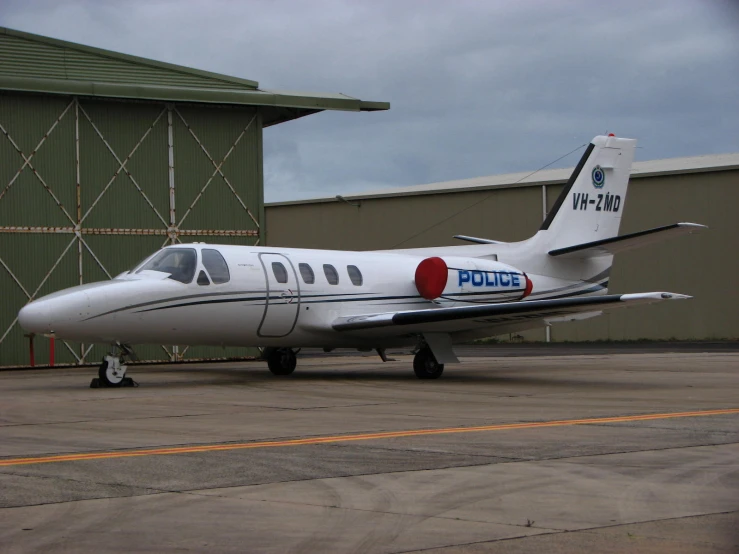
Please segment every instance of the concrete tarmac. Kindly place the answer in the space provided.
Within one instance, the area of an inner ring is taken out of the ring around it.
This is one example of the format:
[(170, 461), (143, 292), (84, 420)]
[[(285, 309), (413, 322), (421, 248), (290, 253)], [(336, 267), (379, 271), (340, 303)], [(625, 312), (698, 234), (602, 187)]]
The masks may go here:
[(129, 371), (141, 387), (120, 389), (88, 389), (94, 370), (86, 368), (0, 372), (0, 552), (423, 552), (444, 553), (602, 552), (739, 553), (739, 352), (644, 352), (496, 357), (492, 347), (487, 357), (470, 355), (436, 381), (420, 381), (412, 374), (410, 355), (384, 364), (375, 357), (307, 357), (291, 377), (273, 377), (262, 362), (134, 367)]

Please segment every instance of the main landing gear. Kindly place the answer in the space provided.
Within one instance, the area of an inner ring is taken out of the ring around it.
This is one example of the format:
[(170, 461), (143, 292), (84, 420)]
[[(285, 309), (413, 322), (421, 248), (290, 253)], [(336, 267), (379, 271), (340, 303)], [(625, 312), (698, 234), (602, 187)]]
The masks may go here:
[(270, 372), (275, 375), (288, 375), (294, 372), (297, 364), (296, 353), (290, 348), (266, 348), (263, 353), (263, 358), (266, 359)]
[(98, 370), (98, 378), (92, 380), (90, 388), (109, 387), (116, 387), (137, 386), (131, 377), (126, 377), (127, 366), (124, 362), (124, 356), (135, 360), (135, 355), (132, 350), (124, 345), (117, 345), (118, 355), (111, 353), (103, 358)]
[[(290, 348), (278, 348), (270, 347), (264, 349), (262, 353), (262, 359), (266, 360), (269, 369), (272, 374), (282, 376), (293, 374), (297, 364), (296, 351)], [(413, 366), (415, 374), (419, 379), (438, 379), (442, 374), (444, 370), (444, 364), (438, 362), (430, 347), (424, 341), (414, 356)], [(388, 360), (383, 349), (377, 349), (384, 361)]]
[(427, 346), (423, 346), (415, 355), (413, 363), (413, 366), (415, 374), (419, 379), (437, 379), (442, 375), (444, 368), (444, 364), (440, 364), (436, 359), (430, 348)]

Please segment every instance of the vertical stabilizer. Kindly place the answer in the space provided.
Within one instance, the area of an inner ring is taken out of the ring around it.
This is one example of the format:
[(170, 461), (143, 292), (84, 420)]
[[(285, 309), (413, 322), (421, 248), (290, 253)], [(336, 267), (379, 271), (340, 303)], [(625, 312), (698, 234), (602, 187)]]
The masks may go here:
[(636, 140), (620, 138), (613, 136), (596, 136), (588, 147), (555, 204), (542, 225), (539, 234), (546, 237), (545, 243), (548, 249), (563, 248), (577, 244), (615, 237), (618, 233), (624, 208), (631, 167), (633, 160)]

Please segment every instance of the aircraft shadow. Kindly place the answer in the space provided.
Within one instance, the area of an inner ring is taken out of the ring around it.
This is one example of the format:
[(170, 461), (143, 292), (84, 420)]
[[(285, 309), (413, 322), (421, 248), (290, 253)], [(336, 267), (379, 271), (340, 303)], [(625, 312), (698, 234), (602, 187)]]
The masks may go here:
[[(477, 385), (486, 384), (499, 387), (562, 389), (640, 391), (663, 390), (671, 387), (667, 383), (614, 382), (596, 378), (590, 379), (585, 377), (576, 379), (551, 377), (551, 373), (543, 374), (512, 375), (508, 369), (497, 370), (492, 368), (483, 372), (479, 370), (447, 370), (439, 380), (429, 381), (422, 381), (416, 378), (411, 369), (369, 370), (343, 370), (339, 369), (325, 370), (309, 368), (303, 369), (299, 368), (290, 376), (274, 376), (264, 367), (236, 367), (226, 368), (202, 366), (181, 366), (174, 369), (167, 368), (166, 372), (197, 375), (202, 378), (189, 383), (177, 382), (176, 386), (195, 386), (214, 385), (219, 386), (256, 384), (271, 385), (284, 385), (328, 381), (366, 383), (378, 384), (383, 383), (394, 384), (405, 382), (420, 386), (442, 387), (469, 384)], [(176, 383), (164, 381), (146, 383), (147, 387), (170, 387)], [(145, 380), (146, 368), (132, 368), (131, 375)], [(206, 375), (217, 379), (202, 379)], [(159, 372), (156, 367), (151, 370)]]

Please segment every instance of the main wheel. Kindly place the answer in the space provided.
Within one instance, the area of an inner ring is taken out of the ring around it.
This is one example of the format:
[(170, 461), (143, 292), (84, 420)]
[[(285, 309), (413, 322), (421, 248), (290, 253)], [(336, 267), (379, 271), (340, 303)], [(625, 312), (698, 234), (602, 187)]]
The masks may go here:
[(444, 369), (444, 365), (439, 363), (438, 362), (429, 348), (425, 347), (418, 351), (415, 355), (413, 365), (416, 376), (420, 379), (438, 379), (442, 374)]
[(269, 351), (266, 356), (269, 370), (275, 375), (289, 375), (295, 370), (297, 362), (295, 353), (289, 348), (277, 348)]
[(106, 356), (99, 367), (98, 374), (101, 383), (110, 387), (116, 387), (120, 386), (125, 376), (126, 368), (107, 356)]

